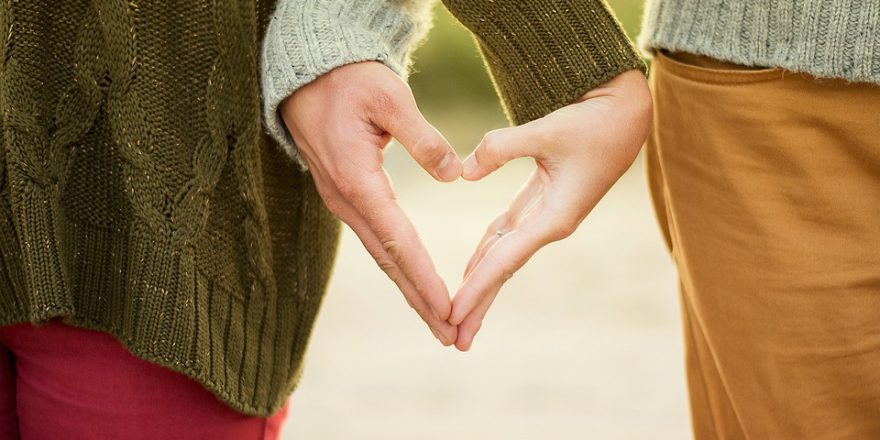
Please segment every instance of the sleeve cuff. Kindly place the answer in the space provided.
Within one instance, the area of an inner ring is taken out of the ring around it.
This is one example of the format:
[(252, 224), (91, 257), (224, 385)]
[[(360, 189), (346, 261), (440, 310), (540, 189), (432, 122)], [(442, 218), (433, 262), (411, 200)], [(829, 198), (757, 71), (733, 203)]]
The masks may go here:
[(647, 68), (613, 14), (601, 0), (554, 0), (532, 1), (510, 0), (443, 0), (447, 7), (474, 35), (490, 71), (508, 117), (513, 124), (522, 124), (541, 117), (557, 109), (572, 103), (589, 91), (625, 71), (638, 69), (647, 74)]
[(427, 21), (420, 21), (421, 17), (392, 6), (385, 0), (368, 0), (355, 2), (328, 0), (282, 0), (271, 19), (262, 45), (261, 80), (263, 99), (263, 115), (267, 131), (289, 156), (295, 160), (303, 170), (308, 169), (278, 111), (279, 104), (298, 89), (337, 67), (363, 61), (381, 61), (401, 77), (406, 77), (409, 62), (408, 55), (413, 42), (424, 34)]

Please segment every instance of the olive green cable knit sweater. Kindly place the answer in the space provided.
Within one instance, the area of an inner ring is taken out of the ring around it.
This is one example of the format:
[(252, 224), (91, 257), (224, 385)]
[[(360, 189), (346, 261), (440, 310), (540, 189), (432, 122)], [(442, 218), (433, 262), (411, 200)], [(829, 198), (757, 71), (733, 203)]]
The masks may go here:
[[(93, 0), (0, 0), (0, 305), (0, 325), (62, 317), (68, 323), (111, 333), (135, 355), (190, 376), (241, 413), (266, 416), (278, 410), (297, 383), (309, 335), (331, 270), (340, 223), (325, 209), (309, 177), (286, 152), (296, 153), (271, 113), (279, 98), (335, 66), (367, 58), (382, 61), (404, 74), (406, 54), (421, 32), (415, 6), (401, 0), (282, 0), (274, 18), (275, 0), (186, 1), (180, 2)], [(449, 0), (446, 5), (477, 37), (512, 121), (519, 123), (544, 115), (624, 70), (644, 67), (601, 0)], [(261, 66), (262, 53), (280, 57)]]

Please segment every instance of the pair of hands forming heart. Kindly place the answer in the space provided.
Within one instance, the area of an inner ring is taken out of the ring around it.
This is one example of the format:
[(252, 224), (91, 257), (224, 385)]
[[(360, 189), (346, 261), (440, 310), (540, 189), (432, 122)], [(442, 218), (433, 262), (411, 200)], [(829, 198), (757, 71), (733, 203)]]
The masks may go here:
[[(444, 345), (455, 344), (459, 350), (468, 351), (484, 317), (503, 283), (544, 245), (568, 237), (634, 160), (650, 129), (652, 111), (651, 100), (644, 74), (633, 69), (588, 92), (578, 101), (525, 125), (488, 132), (474, 152), (462, 163), (448, 142), (422, 115), (407, 84), (388, 68), (379, 62), (362, 62), (336, 68), (300, 89), (281, 103), (280, 113), (312, 175), (318, 191), (329, 210), (352, 228), (375, 260), (400, 289), (410, 304)], [(440, 182), (481, 179), (514, 158), (527, 156), (535, 158), (536, 170), (508, 208), (488, 228), (466, 268), (463, 282), (453, 300), (411, 222), (398, 204), (388, 176), (383, 167), (383, 150), (393, 137), (398, 140), (424, 169)]]

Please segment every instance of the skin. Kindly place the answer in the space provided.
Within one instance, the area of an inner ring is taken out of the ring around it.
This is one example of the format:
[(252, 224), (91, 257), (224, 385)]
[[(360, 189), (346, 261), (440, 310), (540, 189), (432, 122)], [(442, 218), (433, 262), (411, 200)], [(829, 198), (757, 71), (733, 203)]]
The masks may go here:
[[(575, 102), (532, 122), (487, 133), (473, 153), (463, 163), (463, 178), (472, 181), (481, 179), (516, 157), (532, 157), (535, 162), (535, 170), (508, 208), (490, 224), (465, 270), (463, 282), (454, 299), (450, 323), (458, 326), (457, 349), (468, 350), (501, 286), (543, 246), (570, 236), (600, 200), (633, 162), (649, 133), (652, 120), (652, 102), (646, 79), (640, 71), (632, 70), (623, 73), (587, 93)], [(500, 238), (495, 231), (503, 231)]]
[(459, 178), (462, 171), (461, 161), (447, 141), (422, 115), (407, 84), (389, 68), (379, 62), (364, 62), (342, 66), (331, 71), (298, 90), (280, 104), (279, 109), (286, 126), (310, 170), (318, 191), (329, 210), (353, 229), (379, 266), (398, 286), (409, 304), (420, 316), (443, 345), (451, 345), (457, 340), (457, 327), (447, 322), (451, 312), (451, 301), (447, 287), (436, 271), (432, 261), (412, 224), (398, 204), (388, 176), (383, 167), (383, 151), (393, 137), (397, 139), (420, 165), (439, 182), (450, 182)]
[[(395, 73), (379, 62), (362, 62), (339, 67), (303, 87), (281, 103), (280, 112), (312, 174), (319, 193), (330, 210), (353, 229), (377, 263), (399, 287), (407, 301), (444, 345), (454, 344), (461, 351), (469, 350), (486, 314), (503, 284), (543, 246), (570, 236), (607, 191), (633, 162), (650, 130), (653, 109), (646, 79), (639, 70), (627, 71), (592, 90), (573, 103), (532, 122), (487, 133), (476, 150), (462, 163), (446, 140), (420, 113), (409, 87)], [(516, 157), (533, 157), (536, 169), (507, 209), (488, 228), (466, 267), (462, 283), (452, 301), (416, 231), (398, 204), (389, 178), (382, 165), (384, 149), (393, 137), (398, 140), (424, 169), (439, 182), (449, 182), (461, 177), (472, 182), (481, 179)]]

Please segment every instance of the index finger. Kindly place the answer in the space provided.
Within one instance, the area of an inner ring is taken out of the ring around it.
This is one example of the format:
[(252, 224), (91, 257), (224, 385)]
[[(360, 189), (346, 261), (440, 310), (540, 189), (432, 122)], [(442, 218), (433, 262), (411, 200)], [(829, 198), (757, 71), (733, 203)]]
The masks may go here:
[(534, 226), (525, 226), (519, 229), (507, 233), (500, 238), (487, 250), (468, 276), (456, 294), (453, 303), (453, 308), (449, 321), (454, 325), (461, 324), (464, 320), (485, 297), (495, 291), (529, 260), (541, 247), (553, 241), (552, 234)]
[(440, 132), (427, 121), (419, 109), (410, 89), (404, 84), (400, 85), (388, 93), (385, 99), (380, 101), (380, 105), (375, 106), (371, 115), (372, 122), (392, 135), (410, 154), (418, 163), (436, 179), (442, 182), (448, 182), (456, 180), (461, 174), (461, 161), (450, 144)]
[(445, 320), (437, 318), (426, 302), (424, 297), (416, 290), (406, 276), (402, 276), (399, 268), (395, 263), (383, 264), (388, 258), (378, 240), (364, 220), (356, 212), (352, 212), (349, 224), (359, 237), (369, 252), (385, 271), (394, 283), (399, 287), (407, 302), (418, 314), (428, 326), (436, 337), (445, 345), (453, 344), (457, 338), (457, 329)]
[(360, 180), (358, 188), (348, 194), (348, 201), (360, 214), (381, 244), (384, 251), (424, 299), (438, 319), (446, 322), (451, 312), (451, 303), (447, 287), (436, 271), (435, 267), (415, 228), (398, 204), (387, 175), (383, 169), (378, 172), (369, 172), (369, 177)]

